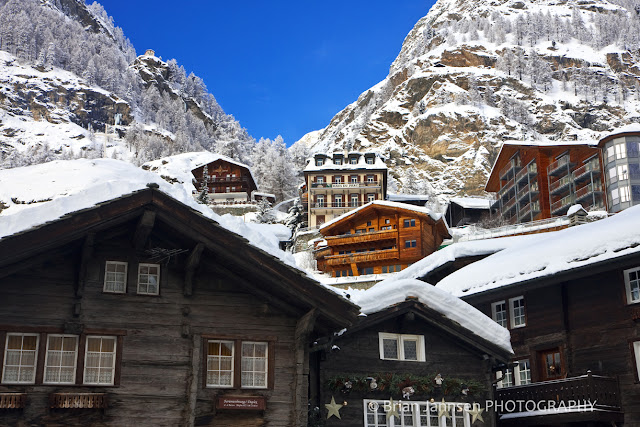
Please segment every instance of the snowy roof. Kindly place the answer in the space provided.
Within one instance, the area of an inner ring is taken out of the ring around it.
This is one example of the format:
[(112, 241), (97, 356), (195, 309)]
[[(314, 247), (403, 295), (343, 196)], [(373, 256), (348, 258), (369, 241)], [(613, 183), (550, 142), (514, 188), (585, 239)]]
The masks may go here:
[[(304, 170), (304, 172), (320, 171), (325, 170), (359, 170), (363, 169), (368, 170), (387, 170), (387, 167), (383, 160), (376, 153), (370, 153), (351, 152), (347, 153), (333, 153), (343, 155), (342, 163), (338, 165), (334, 164), (333, 157), (329, 155), (323, 156), (323, 166), (316, 166), (315, 157), (311, 158)], [(346, 158), (350, 155), (352, 156), (356, 154), (358, 155), (358, 162), (355, 164), (350, 164)], [(366, 164), (366, 158), (374, 157), (374, 164)]]
[(531, 235), (515, 236), (499, 238), (458, 242), (441, 249), (414, 263), (406, 269), (396, 273), (387, 281), (393, 281), (403, 279), (417, 279), (425, 277), (432, 272), (448, 263), (461, 258), (476, 256), (490, 255), (521, 243), (526, 244), (533, 242), (542, 236), (541, 234), (533, 234)]
[(602, 143), (611, 139), (618, 135), (628, 133), (640, 133), (640, 124), (636, 123), (632, 123), (615, 129), (607, 135), (595, 143), (599, 144), (603, 144)]
[(224, 161), (247, 169), (251, 175), (253, 181), (257, 184), (249, 166), (226, 156), (206, 151), (199, 152), (191, 152), (165, 157), (143, 164), (142, 168), (161, 175), (176, 179), (185, 186), (186, 190), (191, 193), (196, 190), (192, 182), (194, 177), (192, 171), (200, 167), (218, 160)]
[(414, 201), (421, 200), (428, 201), (430, 198), (430, 196), (426, 194), (400, 194), (388, 193), (387, 197), (389, 201)]
[[(345, 213), (323, 224), (318, 230), (322, 230), (342, 220), (358, 213), (362, 210), (374, 205), (377, 206), (387, 207), (395, 209), (401, 209), (423, 214), (430, 216), (436, 222), (442, 218), (442, 214), (433, 212), (429, 208), (402, 203), (389, 201), (375, 200), (348, 212)], [(446, 224), (446, 222), (442, 221)]]
[(490, 209), (492, 205), (495, 201), (490, 199), (483, 198), (477, 197), (454, 197), (449, 199), (450, 203), (455, 203), (463, 208), (470, 209)]
[(395, 280), (391, 279), (379, 283), (367, 290), (349, 290), (352, 301), (361, 307), (362, 313), (369, 315), (383, 310), (396, 304), (403, 302), (409, 297), (418, 298), (419, 302), (441, 314), (482, 338), (513, 354), (510, 342), (510, 335), (509, 331), (467, 303), (457, 297), (450, 294), (427, 283), (413, 279), (405, 279)]
[(437, 284), (438, 288), (448, 291), (457, 296), (465, 296), (543, 278), (632, 254), (640, 254), (640, 206), (635, 206), (608, 218), (559, 231), (536, 235), (534, 240), (525, 239), (502, 251), (467, 266), (447, 276)]
[(209, 208), (196, 202), (183, 185), (173, 185), (165, 181), (159, 174), (148, 172), (123, 161), (108, 159), (99, 159), (93, 160), (79, 159), (67, 161), (57, 161), (19, 168), (0, 170), (0, 239), (40, 226), (52, 221), (57, 220), (70, 213), (93, 207), (101, 203), (147, 188), (147, 183), (153, 183), (159, 186), (158, 190), (186, 205), (230, 231), (247, 239), (250, 244), (278, 258), (284, 263), (297, 269), (293, 256), (279, 249), (280, 238), (269, 229), (244, 223), (242, 218), (229, 215), (219, 216)]

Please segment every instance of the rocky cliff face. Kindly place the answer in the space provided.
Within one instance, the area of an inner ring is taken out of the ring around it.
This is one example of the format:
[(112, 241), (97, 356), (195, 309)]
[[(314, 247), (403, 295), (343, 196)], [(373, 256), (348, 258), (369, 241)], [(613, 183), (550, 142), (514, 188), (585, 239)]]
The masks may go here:
[[(493, 161), (503, 141), (514, 140), (550, 142), (557, 141), (593, 141), (614, 128), (640, 119), (638, 51), (640, 44), (635, 33), (640, 27), (635, 1), (575, 0), (492, 0), (439, 0), (424, 18), (420, 20), (406, 38), (387, 78), (361, 95), (357, 100), (335, 116), (326, 128), (301, 140), (314, 152), (350, 149), (378, 151), (385, 156), (401, 191), (432, 191), (440, 195), (481, 194)], [(428, 183), (416, 188), (416, 177), (425, 178)]]

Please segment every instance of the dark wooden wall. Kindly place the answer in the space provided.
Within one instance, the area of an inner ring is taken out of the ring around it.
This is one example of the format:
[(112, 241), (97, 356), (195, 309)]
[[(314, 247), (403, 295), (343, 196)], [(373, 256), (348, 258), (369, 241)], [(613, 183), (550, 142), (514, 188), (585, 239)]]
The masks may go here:
[[(346, 374), (371, 375), (384, 373), (403, 374), (422, 376), (434, 376), (439, 373), (445, 378), (472, 379), (483, 383), (486, 388), (485, 393), (479, 395), (464, 397), (460, 395), (456, 402), (480, 402), (483, 408), (485, 400), (490, 399), (490, 377), (487, 362), (458, 341), (417, 317), (411, 320), (402, 315), (346, 336), (334, 343), (341, 348), (337, 351), (327, 352), (319, 363), (321, 375), (319, 380), (321, 392), (320, 407), (325, 418), (327, 413), (323, 404), (330, 402), (333, 395), (339, 404), (344, 399), (349, 403), (340, 409), (341, 421), (332, 416), (327, 422), (328, 426), (348, 425), (353, 426), (362, 425), (364, 411), (362, 399), (373, 399), (388, 400), (391, 396), (395, 401), (404, 400), (401, 395), (392, 395), (389, 391), (361, 392), (353, 392), (346, 396), (331, 390), (327, 385), (327, 380), (333, 377)], [(425, 342), (425, 362), (381, 360), (379, 354), (379, 332), (423, 335)], [(440, 401), (436, 396), (421, 395), (417, 393), (410, 400), (415, 401), (426, 401), (433, 397)], [(491, 415), (483, 413), (485, 425), (492, 425)]]
[[(75, 425), (93, 424), (174, 426), (191, 424), (225, 426), (289, 426), (294, 424), (295, 348), (296, 319), (239, 288), (236, 282), (219, 271), (214, 255), (205, 250), (194, 280), (193, 297), (184, 297), (185, 263), (188, 253), (176, 256), (162, 264), (160, 296), (136, 295), (135, 278), (138, 262), (149, 261), (131, 247), (132, 228), (96, 236), (95, 252), (88, 262), (84, 295), (79, 299), (74, 293), (81, 248), (65, 247), (49, 261), (2, 279), (0, 290), (0, 333), (17, 331), (26, 326), (43, 331), (48, 327), (63, 330), (98, 329), (123, 331), (119, 385), (108, 387), (73, 385), (0, 385), (0, 391), (28, 393), (28, 404), (24, 410), (0, 410), (0, 425), (30, 424)], [(268, 390), (225, 390), (205, 388), (203, 382), (203, 339), (204, 335), (250, 337), (256, 340), (274, 340), (274, 387)], [(110, 407), (105, 410), (48, 410), (48, 395), (54, 392), (100, 392), (109, 394)], [(105, 260), (127, 260), (134, 279), (128, 281), (126, 294), (106, 294), (102, 292)], [(219, 411), (215, 409), (215, 396), (224, 393), (235, 395), (265, 395), (267, 411), (262, 412)], [(158, 232), (158, 225), (151, 236), (151, 246), (191, 249), (190, 243), (167, 231)], [(80, 308), (79, 315), (74, 315), (74, 308)]]

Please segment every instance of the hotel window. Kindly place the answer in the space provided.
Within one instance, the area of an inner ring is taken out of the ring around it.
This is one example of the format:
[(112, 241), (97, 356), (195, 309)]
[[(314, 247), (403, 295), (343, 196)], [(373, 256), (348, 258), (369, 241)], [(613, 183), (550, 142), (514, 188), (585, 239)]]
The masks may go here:
[(613, 183), (617, 182), (618, 178), (617, 177), (616, 167), (614, 166), (609, 169), (609, 183)]
[(323, 184), (324, 182), (324, 176), (319, 176), (317, 177), (316, 178), (316, 182), (319, 184)]
[(355, 157), (351, 157), (350, 160), (350, 164), (354, 165), (357, 164), (357, 158)]
[(6, 337), (3, 367), (2, 383), (7, 384), (31, 384), (35, 383), (36, 366), (39, 338), (39, 334), (8, 333)]
[(366, 163), (369, 165), (373, 165), (374, 163), (374, 159), (373, 157), (369, 157), (366, 159)]
[(334, 183), (339, 184), (343, 183), (342, 182), (342, 176), (334, 176), (333, 179)]
[(127, 262), (107, 261), (105, 265), (105, 275), (104, 279), (103, 292), (116, 293), (126, 293), (127, 266)]
[(268, 364), (268, 343), (264, 342), (242, 342), (242, 359), (241, 364), (242, 368), (241, 375), (241, 383), (243, 388), (267, 388)]
[(351, 195), (351, 199), (350, 206), (353, 207), (357, 207), (359, 203), (359, 196), (357, 195)]
[(352, 184), (356, 184), (360, 181), (359, 180), (357, 175), (354, 175), (350, 176), (350, 181)]
[(624, 186), (619, 187), (620, 200), (621, 204), (623, 202), (628, 202), (630, 199), (630, 195), (629, 186), (626, 185)]
[(206, 387), (233, 387), (234, 357), (234, 341), (208, 340), (207, 357), (206, 380)]
[(408, 240), (406, 241), (405, 242), (405, 248), (413, 248), (417, 246), (417, 241), (415, 240)]
[(87, 336), (86, 341), (86, 347), (84, 371), (84, 384), (97, 385), (114, 385), (116, 354), (116, 337), (108, 336)]
[(619, 143), (615, 145), (616, 153), (616, 159), (625, 159), (626, 157), (626, 145), (623, 141), (623, 143)]
[(628, 166), (626, 165), (618, 165), (617, 167), (617, 171), (618, 179), (621, 180), (627, 180), (629, 177), (628, 170)]
[(530, 363), (528, 359), (518, 361), (518, 365), (514, 367), (515, 385), (526, 385), (531, 383), (531, 372)]
[(373, 175), (367, 175), (366, 178), (366, 182), (369, 183), (374, 183), (375, 181), (375, 176)]
[(344, 207), (343, 202), (343, 196), (341, 195), (334, 195), (335, 208), (336, 207)]
[(78, 336), (74, 335), (47, 335), (47, 345), (44, 370), (44, 378), (43, 382), (46, 384), (74, 384), (76, 376), (76, 368), (78, 352)]
[(396, 334), (379, 332), (379, 345), (380, 359), (385, 360), (416, 361), (425, 361), (424, 341), (424, 337), (420, 335)]
[(494, 321), (496, 321), (500, 325), (506, 328), (507, 326), (507, 310), (505, 301), (499, 301), (491, 304), (492, 313), (492, 317)]
[(343, 159), (337, 158), (334, 160), (334, 164), (337, 165), (342, 165), (342, 160)]
[(372, 202), (376, 200), (375, 194), (367, 194), (367, 201), (368, 203)]
[(316, 202), (316, 207), (324, 207), (325, 205), (325, 200), (324, 195), (317, 195)]
[(159, 286), (160, 264), (150, 264), (140, 263), (138, 270), (138, 282), (137, 293), (144, 295), (159, 295)]
[(323, 166), (324, 164), (324, 160), (322, 159), (316, 159), (316, 166)]
[(415, 219), (405, 219), (404, 222), (404, 226), (405, 228), (410, 227), (415, 227), (416, 223)]
[(525, 327), (526, 323), (525, 310), (524, 296), (520, 296), (518, 297), (509, 299), (510, 317), (511, 324), (511, 328)]
[(640, 267), (636, 267), (628, 270), (624, 270), (623, 275), (624, 273), (625, 284), (627, 299), (628, 304), (636, 303), (640, 303)]

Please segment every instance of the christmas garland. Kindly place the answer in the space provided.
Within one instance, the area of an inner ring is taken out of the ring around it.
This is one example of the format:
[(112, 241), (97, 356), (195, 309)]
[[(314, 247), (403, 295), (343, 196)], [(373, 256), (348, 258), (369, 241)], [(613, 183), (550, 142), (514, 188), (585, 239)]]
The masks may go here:
[[(437, 386), (434, 380), (437, 375), (427, 376), (420, 376), (409, 374), (398, 374), (386, 373), (384, 374), (363, 375), (361, 374), (342, 374), (331, 377), (326, 382), (327, 387), (333, 392), (343, 392), (347, 389), (356, 392), (374, 393), (379, 392), (384, 392), (385, 394), (400, 395), (405, 387), (413, 387), (416, 394), (431, 396), (438, 394), (445, 396), (460, 396), (463, 389), (468, 389), (467, 395), (476, 395), (484, 393), (486, 390), (485, 384), (473, 379), (443, 378), (441, 386)], [(378, 386), (373, 390), (371, 387), (372, 377)], [(351, 387), (344, 387), (348, 383)]]

